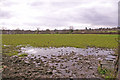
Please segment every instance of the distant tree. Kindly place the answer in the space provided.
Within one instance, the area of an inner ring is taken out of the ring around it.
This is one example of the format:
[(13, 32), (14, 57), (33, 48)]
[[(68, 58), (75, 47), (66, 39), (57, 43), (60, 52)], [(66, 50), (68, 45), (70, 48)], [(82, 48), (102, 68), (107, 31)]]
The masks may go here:
[(85, 29), (86, 30), (88, 30), (86, 26)]
[(47, 34), (51, 34), (51, 31), (48, 29), (46, 29), (45, 33)]
[(20, 33), (20, 29), (18, 28), (16, 28), (15, 33), (18, 34)]
[(39, 29), (38, 27), (35, 33), (38, 34), (39, 34)]
[(47, 32), (51, 30), (47, 29), (46, 29)]
[(99, 28), (100, 31), (102, 28)]
[(77, 28), (76, 31), (79, 31)]
[(119, 29), (120, 29), (120, 26), (116, 27)]
[(57, 29), (53, 30), (56, 31), (57, 31)]
[(90, 27), (89, 30), (92, 30)]
[(69, 28), (71, 34), (72, 33), (74, 28), (72, 27), (74, 26), (70, 26)]

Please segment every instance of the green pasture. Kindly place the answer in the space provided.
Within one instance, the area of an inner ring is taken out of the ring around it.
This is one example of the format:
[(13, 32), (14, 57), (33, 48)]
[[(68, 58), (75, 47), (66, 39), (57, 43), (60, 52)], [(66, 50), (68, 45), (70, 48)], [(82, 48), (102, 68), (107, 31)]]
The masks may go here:
[(3, 34), (2, 37), (2, 44), (5, 45), (15, 45), (13, 46), (20, 45), (25, 45), (29, 44), (30, 46), (39, 47), (64, 47), (62, 46), (67, 47), (75, 47), (84, 48), (88, 46), (93, 47), (99, 47), (112, 48), (116, 48), (118, 45), (117, 41), (114, 39), (118, 39), (118, 35), (102, 34)]

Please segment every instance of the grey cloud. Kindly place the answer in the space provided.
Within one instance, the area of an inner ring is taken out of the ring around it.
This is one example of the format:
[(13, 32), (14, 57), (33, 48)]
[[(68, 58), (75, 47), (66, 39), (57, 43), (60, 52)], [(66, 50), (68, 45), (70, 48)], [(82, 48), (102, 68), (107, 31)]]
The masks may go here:
[(56, 7), (61, 7), (63, 8), (70, 7), (68, 8), (73, 7), (79, 5), (83, 4), (81, 3), (83, 2), (53, 2), (50, 4)]
[[(99, 13), (102, 12), (98, 10), (98, 11), (94, 8), (90, 8), (92, 9), (82, 9), (72, 10), (74, 11), (69, 13), (71, 14), (67, 14), (67, 21), (75, 22), (80, 23), (89, 23), (93, 25), (106, 25), (113, 26), (117, 26), (117, 14), (116, 16), (117, 12), (118, 11), (109, 11), (109, 14), (106, 14), (106, 12), (101, 13), (103, 14)], [(103, 10), (104, 12), (104, 9)]]
[(8, 7), (19, 4), (11, 0), (2, 0), (1, 3), (3, 5)]
[[(100, 0), (96, 1), (94, 0), (88, 1), (90, 0), (65, 0), (57, 1), (59, 0), (54, 1), (52, 0), (49, 2), (45, 2), (41, 0), (35, 0), (31, 2), (29, 1), (25, 3), (26, 11), (28, 6), (28, 12), (31, 12), (32, 16), (30, 15), (24, 15), (24, 11), (21, 10), (23, 9), (22, 7), (18, 8), (22, 11), (16, 10), (15, 14), (14, 12), (12, 16), (12, 13), (9, 11), (11, 8), (12, 7), (8, 7), (9, 10), (3, 11), (1, 11), (0, 16), (0, 18), (5, 19), (3, 18), (19, 17), (17, 16), (21, 15), (21, 19), (19, 20), (22, 20), (22, 17), (25, 18), (23, 17), (30, 18), (22, 21), (19, 21), (18, 26), (19, 24), (19, 23), (24, 25), (33, 26), (57, 26), (66, 26), (70, 24), (71, 22), (79, 24), (80, 23), (87, 24), (91, 24), (95, 26), (96, 25), (102, 25), (117, 26), (117, 18), (116, 13), (117, 15), (117, 10), (114, 8), (117, 8), (117, 0), (116, 1), (110, 0), (111, 1)], [(6, 0), (3, 5), (2, 7), (7, 6), (12, 6), (10, 5), (18, 6), (17, 3), (12, 0), (10, 1)], [(111, 4), (106, 7), (105, 3), (109, 3)], [(23, 4), (21, 3), (24, 3), (19, 1), (18, 3)], [(23, 13), (23, 15), (22, 16), (19, 12)], [(31, 11), (35, 11), (32, 15), (32, 12)], [(91, 2), (93, 3), (95, 4), (91, 4)], [(7, 26), (7, 22), (5, 22), (6, 24)], [(83, 6), (83, 7), (80, 6), (84, 5)], [(31, 21), (28, 20), (32, 19), (31, 20)], [(25, 0), (21, 0), (23, 1)], [(48, 0), (44, 0), (46, 1)], [(96, 5), (97, 4), (99, 5)], [(39, 14), (36, 14), (37, 13)], [(14, 26), (14, 23), (13, 24)]]
[(12, 17), (12, 14), (11, 16), (10, 12), (5, 11), (1, 11), (0, 14), (0, 18), (4, 19), (8, 19)]
[(29, 3), (30, 6), (35, 6), (33, 7), (44, 5), (46, 3), (42, 2), (32, 2), (34, 3)]
[[(62, 15), (56, 16), (55, 17), (53, 13), (50, 14), (49, 12), (50, 16), (38, 17), (38, 15), (35, 19), (39, 20), (38, 21), (37, 23), (26, 23), (30, 25), (32, 24), (37, 25), (53, 26), (65, 26), (69, 25), (70, 22), (81, 23), (87, 24), (98, 25), (106, 25), (113, 26), (117, 25), (117, 20), (116, 22), (117, 18), (116, 20), (117, 17), (115, 17), (114, 16), (116, 12), (111, 12), (110, 15), (101, 14), (99, 11), (98, 9), (98, 12), (95, 8), (87, 9), (79, 9), (79, 8), (77, 9), (73, 10), (75, 9), (68, 11), (70, 12), (62, 11), (64, 12), (60, 14)], [(111, 17), (112, 15), (113, 17)]]
[(117, 15), (113, 13), (115, 12), (112, 12), (108, 15), (104, 14), (106, 13), (102, 14), (94, 9), (90, 9), (88, 13), (85, 13), (83, 17), (85, 18), (86, 23), (92, 23), (94, 25), (106, 25), (113, 26), (117, 25), (117, 16), (114, 15)]
[(53, 18), (48, 17), (46, 18), (38, 19), (38, 21), (33, 23), (24, 23), (25, 25), (32, 26), (53, 26), (53, 27), (66, 26), (67, 25), (67, 21), (62, 20), (58, 18), (59, 19)]

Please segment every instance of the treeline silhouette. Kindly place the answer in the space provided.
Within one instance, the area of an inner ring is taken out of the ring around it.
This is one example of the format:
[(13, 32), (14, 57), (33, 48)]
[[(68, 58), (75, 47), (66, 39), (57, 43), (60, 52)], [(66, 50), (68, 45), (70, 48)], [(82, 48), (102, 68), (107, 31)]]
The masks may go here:
[(119, 27), (111, 28), (103, 28), (93, 29), (89, 28), (88, 30), (87, 26), (85, 29), (75, 29), (77, 30), (71, 29), (57, 30), (58, 29), (52, 30), (47, 29), (45, 30), (38, 30), (40, 29), (32, 30), (18, 30), (20, 29), (12, 30), (4, 29), (0, 30), (2, 31), (2, 34), (118, 34), (118, 32), (120, 28)]

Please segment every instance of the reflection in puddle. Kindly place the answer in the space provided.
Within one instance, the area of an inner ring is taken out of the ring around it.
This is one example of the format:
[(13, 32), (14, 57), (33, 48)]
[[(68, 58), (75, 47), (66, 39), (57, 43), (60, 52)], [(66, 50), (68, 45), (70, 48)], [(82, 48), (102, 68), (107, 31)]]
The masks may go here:
[(80, 48), (68, 47), (52, 48), (40, 48), (28, 47), (24, 47), (26, 48), (21, 48), (22, 52), (30, 54), (38, 55), (45, 56), (56, 55), (60, 55), (74, 53), (84, 55), (82, 56), (93, 55), (97, 56), (100, 55), (107, 55), (114, 54), (114, 51), (111, 49), (104, 50), (100, 48), (88, 48), (84, 49)]
[[(89, 56), (90, 55), (98, 57), (97, 59), (99, 60), (103, 60), (104, 59), (110, 61), (115, 61), (116, 57), (117, 56), (112, 55), (115, 53), (112, 49), (108, 49), (96, 48), (88, 48), (84, 49), (82, 48), (68, 47), (61, 47), (57, 48), (53, 47), (47, 48), (41, 48), (27, 47), (22, 47), (21, 49), (22, 53), (28, 53), (30, 57), (31, 55), (38, 56), (44, 56), (45, 57), (46, 55), (46, 58), (51, 58), (52, 56), (52, 58), (56, 56), (60, 57), (59, 56), (69, 55), (73, 55), (76, 56), (74, 55), (78, 56), (76, 55)], [(100, 57), (101, 56), (103, 57)]]

